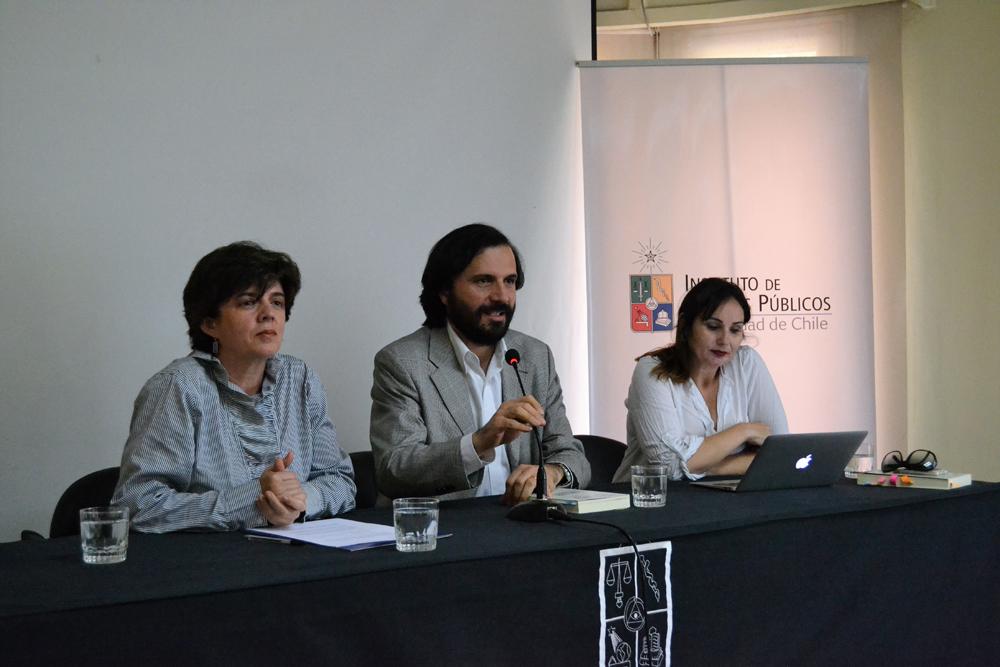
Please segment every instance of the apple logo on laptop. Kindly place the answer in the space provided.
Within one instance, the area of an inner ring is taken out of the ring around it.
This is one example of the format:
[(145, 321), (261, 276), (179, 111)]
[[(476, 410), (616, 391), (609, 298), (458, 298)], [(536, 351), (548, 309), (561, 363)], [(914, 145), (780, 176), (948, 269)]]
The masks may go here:
[(798, 470), (803, 470), (809, 467), (812, 461), (812, 454), (810, 454), (797, 460), (795, 467)]

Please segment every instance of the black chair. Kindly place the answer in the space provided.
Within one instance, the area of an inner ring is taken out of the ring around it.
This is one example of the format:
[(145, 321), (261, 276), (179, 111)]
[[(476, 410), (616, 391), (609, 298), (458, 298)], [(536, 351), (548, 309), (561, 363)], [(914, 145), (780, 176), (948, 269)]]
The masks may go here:
[(50, 526), (50, 538), (79, 535), (79, 510), (86, 507), (104, 506), (109, 504), (119, 477), (120, 468), (116, 466), (91, 473), (74, 482), (61, 496), (54, 511)]
[(354, 469), (354, 476), (357, 489), (356, 498), (356, 505), (358, 509), (374, 507), (377, 499), (374, 459), (371, 451), (350, 452), (350, 456)]
[[(119, 477), (119, 467), (112, 467), (93, 472), (77, 480), (66, 489), (58, 500), (50, 525), (49, 537), (54, 538), (79, 535), (79, 510), (86, 507), (105, 506), (109, 504)], [(45, 539), (35, 531), (22, 531), (21, 536), (22, 540), (32, 540)]]
[(574, 435), (583, 445), (586, 457), (591, 465), (591, 484), (610, 484), (614, 475), (621, 463), (627, 446), (619, 441), (601, 436), (589, 435)]

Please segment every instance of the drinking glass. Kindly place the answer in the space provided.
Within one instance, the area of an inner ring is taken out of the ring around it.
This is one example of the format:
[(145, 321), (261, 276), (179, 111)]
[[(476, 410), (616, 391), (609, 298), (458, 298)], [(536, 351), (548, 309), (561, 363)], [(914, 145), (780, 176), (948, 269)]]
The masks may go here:
[(658, 465), (632, 465), (631, 469), (632, 499), (634, 507), (647, 508), (661, 507), (665, 505), (665, 500), (668, 474), (666, 466)]
[(129, 511), (127, 507), (106, 506), (80, 509), (80, 536), (83, 562), (89, 564), (113, 564), (125, 561), (128, 544), (129, 520)]
[(438, 500), (433, 498), (401, 498), (393, 500), (393, 510), (396, 544), (396, 550), (403, 552), (414, 552), (431, 551), (435, 549), (437, 540), (439, 512)]

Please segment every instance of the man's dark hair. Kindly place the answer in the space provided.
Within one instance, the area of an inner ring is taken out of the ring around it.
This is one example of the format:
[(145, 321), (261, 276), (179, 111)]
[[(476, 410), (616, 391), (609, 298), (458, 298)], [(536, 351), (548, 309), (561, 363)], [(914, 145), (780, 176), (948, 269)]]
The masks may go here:
[(183, 292), (184, 315), (188, 325), (188, 333), (192, 349), (210, 353), (212, 346), (212, 338), (202, 331), (201, 326), (205, 320), (219, 318), (221, 305), (234, 296), (252, 288), (262, 295), (272, 283), (280, 283), (285, 297), (285, 315), (288, 320), (296, 296), (301, 286), (301, 278), (298, 266), (286, 253), (270, 251), (251, 241), (241, 241), (215, 249), (198, 261), (189, 278)]
[(446, 320), (446, 309), (439, 295), (452, 289), (455, 280), (480, 253), (489, 248), (504, 246), (510, 247), (514, 255), (516, 268), (516, 289), (520, 289), (524, 283), (524, 276), (519, 252), (503, 233), (491, 226), (479, 222), (454, 229), (438, 241), (431, 250), (421, 280), (423, 288), (419, 300), (426, 316), (423, 325), (433, 329), (445, 326)]

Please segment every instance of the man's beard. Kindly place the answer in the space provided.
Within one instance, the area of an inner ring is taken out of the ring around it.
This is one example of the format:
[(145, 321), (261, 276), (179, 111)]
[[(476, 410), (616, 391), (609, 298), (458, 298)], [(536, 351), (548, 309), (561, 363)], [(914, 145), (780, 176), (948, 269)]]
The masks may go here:
[[(447, 314), (448, 319), (452, 326), (467, 340), (478, 345), (496, 345), (505, 335), (510, 325), (516, 307), (501, 303), (478, 307), (475, 311), (471, 311), (461, 304), (456, 303), (454, 308), (449, 308)], [(494, 323), (480, 324), (483, 315), (500, 311), (505, 314), (504, 322), (500, 323)]]

